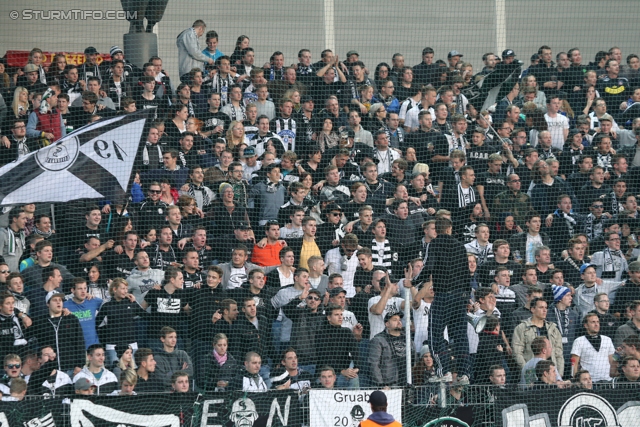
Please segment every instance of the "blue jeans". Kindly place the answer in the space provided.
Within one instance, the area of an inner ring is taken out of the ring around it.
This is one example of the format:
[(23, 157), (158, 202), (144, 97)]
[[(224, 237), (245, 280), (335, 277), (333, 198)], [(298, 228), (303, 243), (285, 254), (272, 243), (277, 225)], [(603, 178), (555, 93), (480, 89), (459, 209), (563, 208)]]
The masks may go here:
[(348, 389), (353, 390), (357, 390), (360, 388), (359, 381), (359, 377), (351, 379), (345, 377), (337, 371), (337, 379), (335, 384), (336, 388)]
[[(438, 374), (443, 375), (451, 371), (451, 355), (449, 351), (449, 345), (453, 348), (453, 353), (456, 363), (458, 375), (470, 375), (469, 346), (467, 331), (467, 305), (469, 298), (469, 293), (461, 291), (453, 291), (446, 293), (436, 293), (431, 307), (432, 313), (432, 321), (430, 325), (430, 336), (429, 340)], [(444, 337), (445, 326), (447, 328), (450, 344), (448, 345)]]

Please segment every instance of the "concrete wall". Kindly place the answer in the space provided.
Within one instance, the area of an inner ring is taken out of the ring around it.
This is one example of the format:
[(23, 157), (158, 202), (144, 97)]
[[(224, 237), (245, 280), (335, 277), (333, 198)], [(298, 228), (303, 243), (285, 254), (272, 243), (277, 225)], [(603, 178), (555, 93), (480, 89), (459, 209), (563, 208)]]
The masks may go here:
[[(497, 51), (496, 26), (496, 0), (454, 0), (442, 1), (424, 0), (388, 1), (334, 0), (335, 20), (335, 45), (337, 53), (343, 58), (346, 51), (356, 48), (371, 72), (380, 61), (390, 62), (393, 52), (403, 52), (407, 66), (419, 63), (422, 48), (429, 45), (435, 49), (437, 58), (445, 58), (450, 49), (461, 51), (477, 71), (481, 66), (481, 55), (488, 51)], [(256, 64), (264, 64), (275, 49), (283, 51), (288, 64), (295, 62), (298, 50), (304, 47), (311, 49), (315, 61), (325, 46), (323, 10), (327, 0), (212, 1), (196, 0), (170, 0), (164, 18), (158, 26), (160, 54), (170, 75), (177, 76), (177, 57), (175, 37), (196, 19), (202, 19), (220, 34), (220, 49), (230, 55), (238, 35), (247, 34), (256, 53)], [(555, 53), (576, 46), (580, 47), (585, 61), (592, 60), (596, 52), (618, 44), (624, 55), (640, 51), (639, 41), (640, 3), (636, 0), (618, 0), (611, 2), (596, 0), (504, 0), (506, 16), (506, 47), (513, 49), (527, 65), (530, 56), (542, 44), (549, 44)], [(9, 49), (28, 50), (35, 46), (51, 51), (63, 50), (80, 51), (91, 44), (104, 53), (114, 44), (123, 45), (122, 34), (128, 31), (128, 23), (124, 21), (73, 20), (65, 21), (10, 19), (10, 11), (27, 9), (62, 10), (81, 9), (122, 10), (118, 0), (89, 1), (75, 0), (23, 0), (19, 2), (0, 2), (0, 54)]]

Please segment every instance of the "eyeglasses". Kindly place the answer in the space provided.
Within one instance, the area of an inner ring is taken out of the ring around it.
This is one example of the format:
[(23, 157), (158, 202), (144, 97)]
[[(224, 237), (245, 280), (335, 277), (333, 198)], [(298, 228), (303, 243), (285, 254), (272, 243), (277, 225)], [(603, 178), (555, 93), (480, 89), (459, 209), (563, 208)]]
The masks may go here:
[(7, 270), (1, 270), (0, 273), (3, 274), (7, 274), (11, 271)]
[(21, 368), (21, 364), (10, 364), (6, 365), (8, 367), (6, 368), (13, 369), (19, 369)]
[(336, 217), (336, 216), (340, 216), (343, 214), (340, 212), (331, 212), (329, 215)]
[(160, 194), (161, 192), (161, 190), (149, 190), (149, 193), (152, 194)]
[(597, 209), (602, 209), (605, 207), (602, 205), (592, 205), (592, 208)]
[(320, 298), (319, 297), (315, 297), (309, 296), (308, 295), (307, 300), (318, 301), (320, 301)]
[(24, 125), (20, 125), (22, 126), (14, 126), (13, 130), (14, 129), (23, 129), (27, 127)]

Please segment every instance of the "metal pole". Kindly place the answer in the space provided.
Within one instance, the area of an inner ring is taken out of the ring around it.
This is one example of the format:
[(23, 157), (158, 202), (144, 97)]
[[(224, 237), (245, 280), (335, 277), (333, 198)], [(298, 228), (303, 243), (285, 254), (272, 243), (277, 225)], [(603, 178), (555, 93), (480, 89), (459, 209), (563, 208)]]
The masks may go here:
[(412, 359), (411, 350), (411, 336), (410, 329), (411, 319), (410, 314), (411, 296), (411, 292), (409, 288), (404, 287), (404, 294), (405, 304), (404, 309), (405, 329), (406, 351), (406, 368), (407, 384), (412, 384), (411, 367), (411, 357)]

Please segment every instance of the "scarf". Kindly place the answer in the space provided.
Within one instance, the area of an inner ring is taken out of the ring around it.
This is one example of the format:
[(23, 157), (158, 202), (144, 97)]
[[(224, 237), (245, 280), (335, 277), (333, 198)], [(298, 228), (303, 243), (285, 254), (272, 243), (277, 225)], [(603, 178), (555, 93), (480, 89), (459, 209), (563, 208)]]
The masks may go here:
[(461, 185), (462, 184), (458, 184), (458, 202), (459, 208), (464, 208), (468, 206), (472, 206), (476, 203), (476, 198), (475, 193), (472, 187), (469, 187), (468, 190), (469, 201), (466, 201), (465, 198), (464, 191)]
[(569, 329), (570, 323), (569, 312), (569, 308), (562, 310), (558, 309), (560, 308), (555, 307), (556, 315), (558, 323), (557, 325), (562, 336), (566, 337)]
[(44, 232), (40, 230), (37, 228), (36, 228), (32, 231), (35, 233), (39, 235), (45, 237), (43, 238), (48, 239), (53, 233), (53, 231)]
[(203, 185), (199, 186), (193, 183), (191, 183), (187, 192), (189, 195), (195, 199), (195, 193), (196, 191), (201, 192), (203, 204), (202, 202), (203, 207), (208, 206), (210, 206), (209, 205), (211, 201), (208, 194), (205, 190)]
[[(150, 162), (148, 150), (150, 149), (148, 148), (154, 145), (148, 142), (147, 142), (143, 150), (143, 163), (146, 167)], [(162, 157), (163, 157), (161, 148), (158, 144), (157, 146), (156, 144), (160, 160), (159, 164), (162, 164)]]
[(613, 271), (618, 272), (622, 267), (622, 262), (621, 264), (622, 256), (622, 252), (619, 250), (615, 251), (608, 248), (603, 250), (603, 271)]
[(214, 350), (213, 349), (213, 354), (215, 358), (219, 365), (224, 365), (227, 361), (228, 357), (228, 353), (223, 354), (225, 355), (220, 355)]
[(25, 339), (24, 334), (21, 327), (19, 319), (13, 314), (6, 316), (0, 313), (0, 322), (4, 323), (5, 322), (12, 322), (10, 329), (13, 334), (14, 340), (14, 346), (22, 346), (27, 344), (27, 340)]
[(8, 241), (7, 243), (8, 247), (6, 255), (15, 256), (17, 247), (16, 244), (17, 242), (15, 237), (18, 237), (23, 249), (25, 246), (25, 238), (24, 231), (19, 231), (17, 236), (15, 232), (8, 226), (6, 229), (8, 236)]
[(601, 336), (598, 334), (594, 336), (593, 336), (586, 334), (585, 337), (587, 340), (593, 347), (596, 351), (597, 352), (599, 352), (601, 345)]

